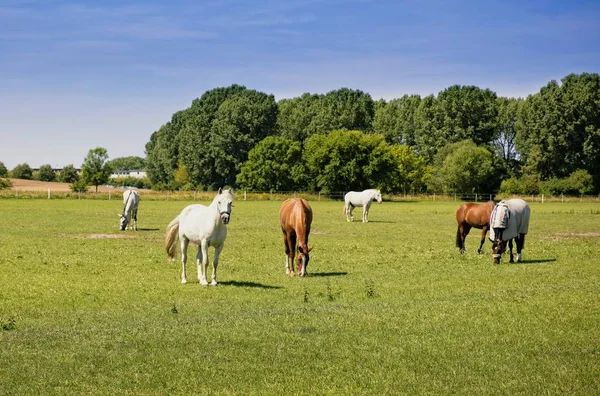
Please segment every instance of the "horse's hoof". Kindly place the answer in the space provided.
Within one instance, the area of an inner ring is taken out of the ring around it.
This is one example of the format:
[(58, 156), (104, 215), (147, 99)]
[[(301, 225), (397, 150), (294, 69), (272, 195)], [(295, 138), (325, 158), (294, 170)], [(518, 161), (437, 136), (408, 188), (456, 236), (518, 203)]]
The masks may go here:
[(205, 287), (209, 286), (208, 285), (208, 282), (200, 282), (200, 286)]
[(188, 283), (187, 282), (187, 280), (186, 279), (182, 279), (181, 283), (184, 284)]
[(216, 286), (219, 284), (215, 281), (212, 281), (211, 284), (211, 286)]

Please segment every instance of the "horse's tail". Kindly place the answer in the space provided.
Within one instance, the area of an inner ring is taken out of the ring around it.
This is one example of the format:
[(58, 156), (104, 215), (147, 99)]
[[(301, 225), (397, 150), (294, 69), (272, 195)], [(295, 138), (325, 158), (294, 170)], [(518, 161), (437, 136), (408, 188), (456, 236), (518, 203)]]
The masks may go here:
[(460, 227), (458, 227), (456, 235), (456, 247), (461, 248), (462, 248), (462, 240), (461, 236)]
[(175, 258), (176, 252), (176, 243), (178, 239), (179, 225), (179, 216), (178, 216), (170, 222), (167, 227), (166, 231), (165, 242), (165, 246), (168, 257), (172, 262)]

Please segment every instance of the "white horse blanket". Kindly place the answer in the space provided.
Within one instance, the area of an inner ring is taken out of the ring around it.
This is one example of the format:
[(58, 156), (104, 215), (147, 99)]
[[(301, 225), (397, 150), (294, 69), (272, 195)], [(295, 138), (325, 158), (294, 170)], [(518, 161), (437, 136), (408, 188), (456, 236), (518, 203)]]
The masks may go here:
[(493, 243), (499, 236), (504, 242), (514, 238), (521, 234), (527, 234), (530, 216), (530, 209), (527, 203), (521, 199), (511, 199), (504, 201), (500, 201), (493, 210), (490, 217), (490, 234), (489, 238)]

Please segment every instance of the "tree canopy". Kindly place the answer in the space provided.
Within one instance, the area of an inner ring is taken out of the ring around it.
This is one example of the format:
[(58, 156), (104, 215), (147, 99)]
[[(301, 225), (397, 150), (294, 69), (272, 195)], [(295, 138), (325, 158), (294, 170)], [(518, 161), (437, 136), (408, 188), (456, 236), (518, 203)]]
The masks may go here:
[[(406, 95), (396, 99), (375, 101), (364, 91), (343, 88), (323, 94), (306, 93), (298, 97), (275, 101), (273, 96), (237, 85), (207, 91), (188, 108), (180, 111), (151, 135), (146, 147), (146, 170), (152, 184), (180, 188), (184, 169), (188, 187), (207, 188), (236, 184), (266, 190), (294, 185), (294, 189), (323, 190), (344, 190), (370, 184), (384, 185), (391, 191), (445, 191), (463, 189), (492, 192), (505, 180), (513, 178), (530, 191), (542, 190), (542, 184), (552, 179), (565, 180), (578, 170), (586, 171), (592, 180), (591, 191), (600, 191), (600, 76), (596, 73), (569, 74), (559, 83), (553, 80), (527, 99), (498, 97), (492, 90), (469, 85), (453, 85), (432, 96)], [(280, 182), (267, 175), (283, 172), (281, 168), (267, 169), (265, 164), (278, 160), (270, 150), (287, 157), (298, 148), (302, 151), (302, 163), (310, 177), (301, 182), (297, 180)], [(444, 166), (458, 173), (477, 172), (468, 179), (484, 184), (468, 185)], [(490, 163), (493, 168), (493, 182), (478, 173)], [(249, 162), (249, 153), (266, 138), (275, 136), (284, 140), (270, 140), (257, 148)], [(458, 146), (467, 159), (463, 160), (454, 152)], [(406, 173), (411, 175), (414, 184), (407, 184)], [(469, 140), (469, 145), (452, 145)], [(390, 169), (402, 163), (392, 174)]]
[(97, 193), (98, 189), (98, 186), (106, 183), (109, 179), (112, 172), (112, 169), (108, 163), (108, 154), (106, 149), (98, 146), (97, 148), (90, 150), (87, 155), (82, 166), (82, 181), (89, 185), (94, 185)]

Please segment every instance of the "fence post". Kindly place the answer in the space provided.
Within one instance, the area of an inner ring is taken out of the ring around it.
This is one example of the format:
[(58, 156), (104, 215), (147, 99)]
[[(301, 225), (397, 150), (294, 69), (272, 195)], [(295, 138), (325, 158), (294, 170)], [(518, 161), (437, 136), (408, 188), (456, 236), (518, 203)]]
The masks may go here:
[(247, 199), (247, 192), (248, 191), (244, 190), (244, 201), (248, 200)]
[(109, 190), (109, 193), (108, 198), (110, 202), (111, 199), (111, 190)]
[(564, 202), (564, 193), (561, 193), (561, 202), (565, 203)]
[(541, 201), (541, 203), (544, 203), (544, 194), (542, 194)]
[(197, 191), (194, 191), (194, 196), (193, 200), (195, 201), (196, 199), (196, 195)]
[(475, 202), (478, 202), (478, 196), (476, 192), (475, 195)]
[(50, 192), (50, 188), (48, 188), (48, 199), (50, 199), (51, 193)]
[(319, 190), (318, 195), (318, 201), (320, 201), (321, 194)]

